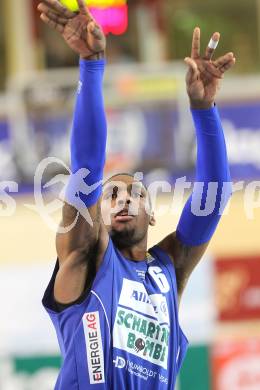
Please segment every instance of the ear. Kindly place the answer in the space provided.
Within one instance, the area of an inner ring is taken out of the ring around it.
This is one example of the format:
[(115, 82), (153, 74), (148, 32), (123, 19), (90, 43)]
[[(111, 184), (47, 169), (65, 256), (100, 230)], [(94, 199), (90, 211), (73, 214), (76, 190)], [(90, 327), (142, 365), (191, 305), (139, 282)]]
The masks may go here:
[(149, 225), (151, 226), (155, 226), (156, 224), (156, 220), (154, 214), (154, 213), (153, 211), (150, 217)]

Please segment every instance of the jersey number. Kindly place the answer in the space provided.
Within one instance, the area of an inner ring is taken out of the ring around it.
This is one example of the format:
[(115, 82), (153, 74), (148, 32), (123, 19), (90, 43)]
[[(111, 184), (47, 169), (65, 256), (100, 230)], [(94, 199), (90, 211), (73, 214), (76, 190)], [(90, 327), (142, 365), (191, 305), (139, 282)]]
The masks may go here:
[(167, 293), (170, 289), (170, 287), (166, 277), (163, 272), (161, 268), (156, 266), (152, 266), (150, 267), (149, 268), (149, 273), (152, 277), (156, 283), (162, 293)]

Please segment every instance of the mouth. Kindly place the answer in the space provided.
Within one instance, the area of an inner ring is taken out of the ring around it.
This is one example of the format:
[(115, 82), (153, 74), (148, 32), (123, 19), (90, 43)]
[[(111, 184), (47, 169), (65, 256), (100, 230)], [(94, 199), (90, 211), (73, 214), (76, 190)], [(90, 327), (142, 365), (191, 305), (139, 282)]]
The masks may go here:
[(128, 213), (128, 209), (124, 209), (122, 210), (116, 214), (114, 218), (115, 218), (115, 221), (120, 222), (126, 222), (131, 221), (134, 217), (133, 215), (129, 215)]

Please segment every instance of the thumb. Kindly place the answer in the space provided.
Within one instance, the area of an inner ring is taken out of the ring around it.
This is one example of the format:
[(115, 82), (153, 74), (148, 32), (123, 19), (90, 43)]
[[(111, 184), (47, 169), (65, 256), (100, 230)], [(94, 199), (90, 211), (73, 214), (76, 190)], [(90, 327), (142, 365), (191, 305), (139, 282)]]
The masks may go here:
[(192, 58), (188, 57), (187, 56), (184, 60), (185, 63), (188, 67), (187, 80), (188, 82), (192, 82), (198, 79), (199, 77), (199, 72), (198, 67), (196, 63)]

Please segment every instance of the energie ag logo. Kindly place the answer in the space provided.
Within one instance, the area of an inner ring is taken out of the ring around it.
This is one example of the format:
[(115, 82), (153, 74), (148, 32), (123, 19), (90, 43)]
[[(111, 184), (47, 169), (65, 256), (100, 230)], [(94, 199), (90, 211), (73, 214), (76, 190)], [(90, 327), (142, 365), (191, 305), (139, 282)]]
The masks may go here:
[(83, 324), (86, 344), (87, 358), (90, 384), (94, 384), (105, 383), (104, 370), (104, 360), (101, 333), (100, 325), (99, 312), (94, 312), (85, 313), (83, 317)]

